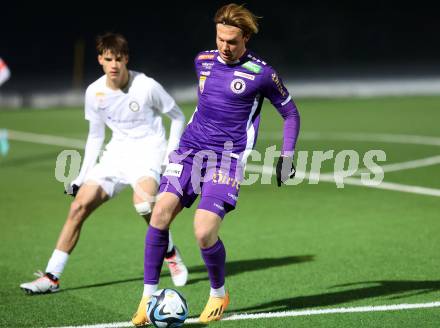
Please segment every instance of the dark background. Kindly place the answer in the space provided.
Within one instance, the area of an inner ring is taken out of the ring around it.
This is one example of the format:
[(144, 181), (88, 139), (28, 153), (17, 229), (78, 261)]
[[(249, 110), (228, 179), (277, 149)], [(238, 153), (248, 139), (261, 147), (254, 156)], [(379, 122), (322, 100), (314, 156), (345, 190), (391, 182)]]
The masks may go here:
[[(91, 9), (90, 4), (71, 2), (47, 5), (26, 2), (2, 3), (0, 26), (1, 30), (0, 55), (11, 67), (12, 78), (2, 87), (2, 91), (68, 89), (72, 87), (74, 52), (75, 43), (82, 39), (85, 46), (83, 87), (95, 80), (101, 73), (96, 57), (94, 42), (96, 35), (108, 31), (120, 32), (128, 38), (130, 49), (130, 68), (142, 71), (168, 86), (195, 82), (193, 71), (193, 58), (200, 50), (215, 49), (215, 27), (212, 20), (216, 10), (227, 1), (206, 1), (186, 2), (144, 2), (95, 3)], [(342, 77), (346, 76), (365, 77), (376, 75), (431, 75), (440, 73), (440, 19), (437, 11), (419, 2), (408, 5), (387, 3), (349, 4), (324, 2), (247, 1), (246, 6), (257, 15), (263, 17), (260, 21), (260, 32), (252, 38), (248, 46), (274, 66), (285, 79)]]

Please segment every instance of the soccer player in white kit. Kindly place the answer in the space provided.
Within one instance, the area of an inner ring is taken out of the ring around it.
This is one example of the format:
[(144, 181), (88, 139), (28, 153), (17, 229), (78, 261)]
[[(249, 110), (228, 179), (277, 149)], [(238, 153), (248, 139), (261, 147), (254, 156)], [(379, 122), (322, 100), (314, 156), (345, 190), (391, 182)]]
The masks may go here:
[[(55, 249), (47, 265), (45, 273), (37, 273), (39, 278), (31, 282), (19, 285), (27, 294), (38, 294), (58, 291), (60, 278), (70, 254), (78, 241), (82, 225), (86, 219), (95, 209), (129, 185), (133, 188), (133, 201), (136, 211), (148, 221), (150, 217), (161, 173), (161, 168), (167, 161), (167, 154), (177, 148), (185, 122), (185, 117), (173, 99), (158, 82), (142, 73), (128, 70), (128, 43), (121, 34), (108, 33), (97, 38), (98, 61), (106, 74), (87, 87), (85, 98), (85, 117), (89, 122), (89, 129), (84, 158), (79, 175), (71, 184), (66, 193), (75, 196)], [(167, 261), (173, 282), (177, 286), (184, 286), (187, 280), (188, 272), (170, 236), (168, 246)], [(112, 137), (98, 163), (96, 163), (104, 142), (106, 124), (112, 131)], [(168, 116), (172, 121), (167, 145), (161, 114)]]

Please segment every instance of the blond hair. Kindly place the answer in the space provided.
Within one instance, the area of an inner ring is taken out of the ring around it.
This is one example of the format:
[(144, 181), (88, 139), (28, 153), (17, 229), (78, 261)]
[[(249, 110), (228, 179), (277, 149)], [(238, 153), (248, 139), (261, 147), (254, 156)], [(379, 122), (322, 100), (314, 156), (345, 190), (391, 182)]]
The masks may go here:
[(250, 35), (258, 33), (258, 26), (257, 19), (261, 17), (256, 16), (250, 11), (242, 5), (238, 5), (234, 3), (230, 3), (221, 7), (216, 13), (213, 21), (217, 24), (221, 24), (234, 26), (240, 28), (245, 36), (250, 36)]

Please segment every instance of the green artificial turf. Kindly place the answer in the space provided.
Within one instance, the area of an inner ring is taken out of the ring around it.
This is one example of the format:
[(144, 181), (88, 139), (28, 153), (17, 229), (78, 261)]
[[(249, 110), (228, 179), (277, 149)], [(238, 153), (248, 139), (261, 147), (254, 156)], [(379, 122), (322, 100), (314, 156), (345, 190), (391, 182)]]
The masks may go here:
[[(348, 185), (338, 190), (333, 182), (309, 183), (307, 179), (296, 186), (277, 187), (273, 178), (271, 185), (256, 184), (242, 187), (237, 209), (226, 216), (220, 235), (227, 249), (227, 286), (232, 298), (227, 314), (256, 313), (435, 302), (440, 300), (440, 197)], [(20, 283), (33, 279), (32, 272), (45, 268), (69, 208), (71, 198), (63, 194), (63, 184), (54, 178), (56, 156), (63, 150), (72, 148), (38, 143), (10, 140), (10, 151), (6, 157), (0, 157), (0, 309), (0, 327), (49, 327), (106, 323), (129, 321), (139, 302), (143, 286), (143, 249), (146, 226), (131, 204), (131, 190), (127, 189), (93, 213), (84, 226), (80, 241), (71, 257), (61, 280), (62, 291), (52, 295), (26, 296), (18, 287)], [(384, 134), (440, 137), (440, 97), (391, 97), (364, 99), (299, 99), (297, 103), (302, 119), (297, 151), (309, 152), (334, 150), (334, 155), (345, 149), (358, 151), (361, 160), (367, 151), (377, 149), (385, 151), (387, 158), (386, 164), (405, 162), (439, 155), (439, 146), (418, 144), (325, 137), (325, 133)], [(427, 308), (395, 311), (328, 314), (216, 322), (212, 327), (437, 327), (440, 320), (440, 308)], [(42, 111), (0, 111), (0, 128), (86, 140), (87, 126), (81, 109), (50, 109)], [(201, 312), (208, 296), (209, 282), (193, 233), (192, 222), (194, 207), (182, 212), (173, 223), (172, 231), (190, 272), (188, 285), (177, 289), (186, 296), (192, 318)], [(440, 164), (430, 166), (385, 173), (384, 182), (440, 189)], [(263, 109), (260, 136), (256, 149), (264, 154), (265, 148), (275, 144), (280, 150), (282, 121), (275, 109), (266, 103)], [(168, 271), (164, 266), (160, 287), (173, 287)], [(323, 163), (321, 171), (330, 174), (334, 171), (334, 158)], [(194, 104), (182, 105), (187, 118), (192, 114)], [(201, 327), (195, 323), (186, 327)]]

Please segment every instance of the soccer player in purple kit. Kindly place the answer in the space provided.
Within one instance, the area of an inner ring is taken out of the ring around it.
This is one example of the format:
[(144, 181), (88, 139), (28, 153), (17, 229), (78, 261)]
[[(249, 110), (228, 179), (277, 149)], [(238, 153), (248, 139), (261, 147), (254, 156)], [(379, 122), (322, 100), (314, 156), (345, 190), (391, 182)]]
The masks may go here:
[[(197, 107), (180, 140), (179, 149), (170, 155), (170, 161), (161, 180), (159, 198), (153, 211), (146, 237), (144, 265), (144, 292), (137, 311), (132, 318), (132, 323), (137, 326), (148, 323), (146, 308), (147, 302), (158, 287), (160, 271), (167, 248), (170, 223), (184, 207), (190, 207), (200, 193), (201, 199), (195, 214), (194, 223), (195, 235), (208, 271), (211, 287), (209, 300), (199, 318), (202, 323), (219, 320), (229, 304), (229, 295), (225, 289), (225, 265), (226, 253), (224, 245), (217, 235), (224, 216), (235, 208), (246, 159), (255, 144), (256, 140), (263, 99), (267, 97), (284, 119), (283, 144), (276, 170), (278, 186), (294, 175), (293, 157), (300, 124), (299, 113), (289, 93), (273, 68), (255, 54), (245, 48), (250, 36), (258, 32), (257, 17), (243, 6), (231, 3), (220, 8), (215, 15), (217, 50), (205, 51), (198, 54), (195, 59), (195, 66), (199, 84)], [(208, 157), (207, 163), (203, 161), (204, 157)]]

